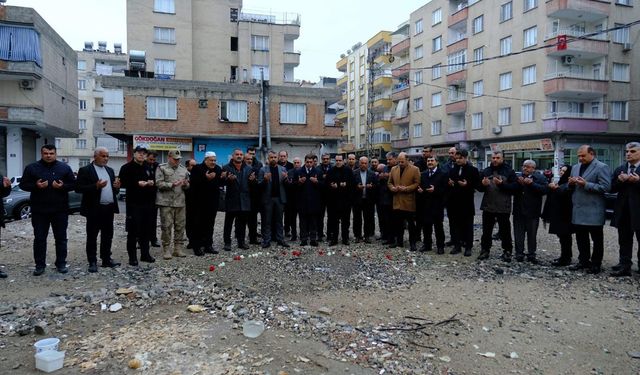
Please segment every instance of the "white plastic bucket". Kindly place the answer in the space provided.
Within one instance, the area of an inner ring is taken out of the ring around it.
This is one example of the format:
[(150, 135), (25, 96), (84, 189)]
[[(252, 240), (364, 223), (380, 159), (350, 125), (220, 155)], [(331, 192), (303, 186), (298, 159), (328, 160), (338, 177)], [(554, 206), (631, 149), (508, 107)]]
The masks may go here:
[(36, 366), (37, 369), (48, 373), (55, 371), (62, 368), (64, 363), (65, 352), (61, 352), (53, 350), (48, 350), (35, 354)]
[(36, 354), (39, 353), (46, 351), (57, 351), (60, 341), (58, 338), (48, 338), (37, 341), (34, 345), (35, 350), (36, 348)]

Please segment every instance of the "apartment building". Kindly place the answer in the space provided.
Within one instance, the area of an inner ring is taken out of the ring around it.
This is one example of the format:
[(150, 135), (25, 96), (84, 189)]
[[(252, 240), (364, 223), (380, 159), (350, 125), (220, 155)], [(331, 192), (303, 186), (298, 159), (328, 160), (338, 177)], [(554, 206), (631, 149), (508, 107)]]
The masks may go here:
[(46, 143), (53, 143), (56, 136), (77, 136), (78, 113), (76, 59), (76, 52), (56, 33), (36, 11), (30, 8), (0, 5), (0, 173), (9, 177), (21, 175), (26, 165), (40, 158), (40, 147)]
[(391, 67), (393, 60), (391, 53), (392, 34), (388, 31), (380, 31), (368, 40), (366, 44), (356, 43), (336, 64), (336, 68), (344, 74), (337, 81), (338, 87), (341, 91), (342, 97), (339, 103), (342, 109), (335, 116), (343, 127), (343, 136), (344, 140), (340, 148), (340, 152), (354, 152), (358, 155), (371, 155), (379, 157), (391, 149), (392, 105), (391, 97), (393, 85), (392, 72)]
[[(640, 111), (637, 100), (640, 95), (637, 64), (640, 57), (640, 46), (633, 45), (639, 36), (638, 27), (613, 28), (627, 24), (640, 18), (638, 7), (628, 0), (606, 1), (578, 0), (484, 0), (478, 1), (434, 0), (413, 12), (410, 17), (410, 45), (409, 54), (411, 69), (409, 146), (401, 149), (412, 152), (426, 144), (433, 145), (440, 154), (453, 145), (470, 149), (481, 167), (487, 164), (491, 150), (503, 150), (508, 161), (517, 167), (526, 159), (534, 159), (542, 169), (555, 169), (560, 164), (577, 162), (576, 148), (585, 142), (594, 146), (600, 160), (615, 166), (624, 159), (624, 144), (637, 138), (640, 128), (637, 119)], [(406, 134), (405, 124), (398, 124), (393, 134)]]
[(99, 146), (106, 147), (109, 151), (110, 156), (109, 165), (117, 171), (127, 160), (127, 152), (126, 143), (122, 141), (105, 134), (102, 122), (105, 103), (109, 103), (113, 100), (107, 95), (102, 87), (101, 82), (103, 76), (124, 76), (124, 71), (128, 66), (128, 56), (123, 53), (121, 44), (117, 43), (113, 44), (113, 51), (107, 50), (107, 42), (100, 41), (95, 49), (93, 42), (86, 42), (83, 51), (77, 51), (77, 65), (78, 117), (77, 128), (78, 136), (73, 138), (55, 138), (59, 159), (66, 162), (75, 171), (92, 162), (94, 149)]
[(328, 110), (329, 103), (335, 103), (340, 96), (336, 88), (317, 88), (196, 81), (172, 80), (126, 77), (102, 76), (103, 97), (117, 98), (104, 106), (103, 119), (105, 132), (122, 140), (134, 147), (140, 145), (159, 152), (161, 160), (166, 160), (167, 151), (174, 148), (182, 149), (184, 156), (202, 160), (206, 151), (216, 151), (219, 164), (227, 163), (234, 149), (252, 146), (262, 149), (285, 150), (289, 152), (290, 158), (307, 154), (335, 153), (341, 136), (341, 128), (335, 126), (334, 117)]
[(295, 69), (300, 63), (300, 52), (295, 50), (295, 42), (300, 32), (300, 15), (291, 13), (265, 14), (242, 11), (242, 0), (131, 0), (127, 2), (127, 43), (129, 50), (144, 51), (146, 56), (147, 71), (154, 72), (156, 78), (221, 82), (249, 82), (260, 79), (264, 73), (264, 79), (275, 85), (296, 84)]

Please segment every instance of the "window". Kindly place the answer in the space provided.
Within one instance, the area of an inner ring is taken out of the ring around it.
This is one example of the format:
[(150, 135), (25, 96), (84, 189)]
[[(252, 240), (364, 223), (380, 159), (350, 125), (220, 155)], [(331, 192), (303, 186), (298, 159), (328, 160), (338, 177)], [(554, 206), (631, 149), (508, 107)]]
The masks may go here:
[(532, 84), (536, 82), (536, 65), (530, 65), (532, 66), (524, 67), (522, 70), (522, 85), (527, 85)]
[(147, 109), (147, 119), (169, 119), (173, 120), (177, 119), (177, 98), (165, 97), (146, 97)]
[(248, 105), (246, 101), (226, 100), (220, 101), (220, 118), (222, 121), (235, 122), (247, 122)]
[(535, 121), (535, 103), (526, 103), (521, 105), (521, 123), (524, 123), (531, 122)]
[(124, 118), (124, 106), (123, 89), (105, 89), (103, 96), (103, 117), (108, 118)]
[(420, 123), (418, 124), (414, 124), (413, 127), (413, 136), (414, 138), (418, 138), (422, 137), (422, 124)]
[(419, 46), (414, 48), (414, 59), (419, 59), (423, 57), (423, 46), (421, 45)]
[(512, 87), (512, 74), (511, 72), (507, 72), (499, 75), (499, 91), (511, 89)]
[(175, 60), (155, 59), (155, 76), (162, 76), (166, 78), (173, 78), (175, 75), (176, 64)]
[(611, 120), (624, 121), (628, 121), (628, 106), (626, 101), (612, 101), (611, 104)]
[(432, 67), (432, 80), (434, 80), (442, 77), (441, 69), (441, 64), (437, 64)]
[(510, 54), (512, 51), (512, 38), (513, 37), (509, 36), (500, 40), (500, 55), (502, 56)]
[(456, 72), (465, 69), (466, 57), (466, 49), (464, 49), (448, 55), (447, 62), (448, 66), (447, 67), (447, 72), (450, 73)]
[(524, 4), (523, 5), (523, 12), (526, 12), (532, 9), (537, 7), (537, 0), (523, 0)]
[(86, 70), (86, 65), (87, 65), (85, 60), (78, 60), (77, 66), (77, 70), (82, 70), (82, 71)]
[(175, 1), (173, 0), (154, 0), (154, 12), (175, 14)]
[(86, 119), (79, 119), (79, 124), (78, 129), (81, 130), (86, 130), (87, 126), (86, 123)]
[(435, 10), (432, 13), (432, 26), (442, 22), (442, 9), (440, 8)]
[(421, 19), (415, 22), (415, 31), (414, 35), (415, 35), (419, 34), (423, 32), (423, 20)]
[(503, 22), (509, 20), (513, 17), (513, 12), (512, 3), (511, 1), (501, 5), (500, 12), (500, 22)]
[(472, 116), (472, 130), (477, 130), (482, 129), (483, 125), (483, 113), (481, 112), (477, 112), (479, 113), (473, 113)]
[(484, 55), (484, 47), (485, 46), (474, 49), (473, 54), (474, 52), (474, 64), (477, 65), (478, 65), (483, 63)]
[(230, 37), (230, 50), (233, 51), (238, 51), (238, 37)]
[(87, 101), (85, 100), (79, 100), (78, 102), (79, 106), (79, 110), (86, 110), (87, 108)]
[(437, 92), (432, 94), (431, 106), (434, 107), (440, 106), (442, 103), (442, 94), (441, 92)]
[(629, 43), (630, 39), (629, 38), (629, 27), (621, 27), (625, 25), (623, 24), (616, 23), (613, 25), (617, 28), (620, 27), (620, 28), (614, 31), (613, 34), (613, 42), (616, 43)]
[(306, 104), (294, 103), (280, 103), (280, 124), (306, 124)]
[(90, 164), (90, 159), (88, 158), (79, 158), (79, 166), (80, 168), (86, 166)]
[(419, 70), (414, 72), (414, 84), (417, 85), (422, 84), (423, 82), (423, 74), (422, 70)]
[(523, 31), (523, 48), (527, 48), (533, 46), (537, 44), (537, 26), (534, 26)]
[(60, 149), (62, 144), (62, 140), (59, 138), (55, 138), (55, 145), (56, 149)]
[(264, 75), (264, 80), (269, 80), (269, 66), (263, 65), (252, 65), (252, 79), (258, 80), (258, 82), (262, 78), (261, 74), (261, 70), (263, 71)]
[(423, 109), (423, 99), (421, 96), (420, 98), (416, 98), (413, 100), (414, 104), (414, 111), (418, 111)]
[(616, 0), (615, 4), (622, 5), (631, 6), (631, 0)]
[(499, 108), (498, 119), (498, 125), (502, 126), (511, 124), (511, 108), (509, 107)]
[(442, 131), (442, 124), (441, 120), (436, 120), (431, 122), (431, 135), (440, 135)]
[(442, 48), (442, 36), (435, 37), (437, 38), (432, 39), (432, 52), (434, 53), (441, 50)]
[(256, 35), (252, 35), (251, 38), (251, 46), (252, 50), (261, 51), (269, 51), (269, 36)]
[(474, 35), (483, 31), (483, 15), (480, 15), (473, 20), (472, 31)]
[(481, 80), (473, 82), (473, 95), (474, 97), (478, 97), (483, 95), (483, 80)]
[(87, 140), (85, 139), (76, 139), (76, 149), (86, 149), (87, 147)]
[(86, 80), (78, 80), (78, 90), (86, 90)]
[(159, 43), (163, 43), (174, 44), (176, 43), (175, 32), (175, 28), (158, 27), (154, 27), (154, 42)]
[(617, 81), (621, 81), (628, 82), (630, 81), (629, 68), (629, 64), (615, 63), (614, 61), (613, 65), (612, 80)]

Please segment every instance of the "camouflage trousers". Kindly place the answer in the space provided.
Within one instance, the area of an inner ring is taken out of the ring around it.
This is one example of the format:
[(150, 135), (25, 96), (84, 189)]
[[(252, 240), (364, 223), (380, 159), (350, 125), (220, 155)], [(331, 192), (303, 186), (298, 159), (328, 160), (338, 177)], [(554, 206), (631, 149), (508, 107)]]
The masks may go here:
[(185, 207), (170, 207), (160, 206), (161, 234), (161, 238), (163, 250), (166, 252), (170, 249), (172, 240), (172, 233), (173, 235), (173, 243), (174, 245), (173, 254), (180, 253), (184, 250), (184, 241), (186, 217), (185, 213), (186, 211)]

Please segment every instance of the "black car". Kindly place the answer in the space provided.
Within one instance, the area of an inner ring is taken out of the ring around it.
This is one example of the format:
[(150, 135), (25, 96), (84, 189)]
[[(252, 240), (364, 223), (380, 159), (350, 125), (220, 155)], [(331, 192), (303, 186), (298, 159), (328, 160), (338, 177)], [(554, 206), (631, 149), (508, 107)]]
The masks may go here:
[[(17, 220), (29, 218), (31, 216), (30, 193), (22, 190), (17, 186), (13, 187), (9, 196), (3, 198), (4, 208), (4, 219), (15, 219)], [(70, 212), (77, 212), (80, 210), (82, 195), (71, 191), (69, 194), (69, 204)]]

